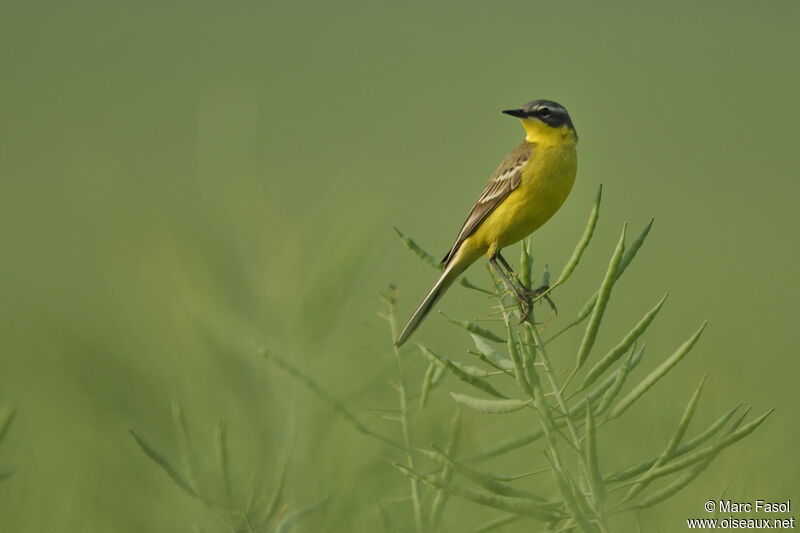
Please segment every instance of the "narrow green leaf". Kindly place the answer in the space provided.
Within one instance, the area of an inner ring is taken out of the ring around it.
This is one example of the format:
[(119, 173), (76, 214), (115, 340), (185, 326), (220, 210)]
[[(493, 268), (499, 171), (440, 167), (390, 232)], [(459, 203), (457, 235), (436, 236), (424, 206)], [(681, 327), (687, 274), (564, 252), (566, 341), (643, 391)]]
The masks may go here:
[(625, 337), (590, 369), (585, 376), (580, 388), (582, 390), (589, 386), (626, 352), (637, 340), (642, 335), (652, 322), (665, 302), (667, 295), (665, 294), (655, 307), (649, 311), (644, 316)]
[(419, 405), (420, 410), (424, 409), (427, 403), (427, 399), (432, 386), (433, 377), (437, 368), (441, 368), (433, 362), (430, 362), (424, 376), (421, 391)]
[(676, 430), (663, 453), (664, 461), (673, 457), (678, 446), (682, 441), (696, 410), (706, 379), (706, 375), (704, 375), (701, 380), (698, 386), (691, 397), (686, 407)]
[(453, 364), (459, 368), (466, 373), (472, 376), (482, 378), (486, 378), (491, 376), (490, 372), (480, 368), (459, 362), (453, 361)]
[(279, 522), (275, 528), (275, 533), (288, 533), (293, 530), (296, 525), (320, 510), (321, 507), (325, 505), (331, 496), (327, 496), (315, 502), (300, 508), (288, 514)]
[[(484, 461), (513, 451), (538, 441), (544, 436), (544, 429), (541, 427), (533, 431), (499, 442), (488, 448), (470, 455), (468, 461)], [(616, 381), (621, 370), (618, 370), (588, 392), (585, 397), (592, 405), (596, 404)], [(585, 415), (586, 401), (579, 401), (570, 411), (570, 415), (573, 419)], [(631, 371), (641, 361), (644, 347), (633, 354), (630, 364)], [(562, 418), (555, 421), (555, 429), (564, 426), (566, 421)]]
[(492, 474), (496, 479), (502, 482), (509, 482), (516, 481), (522, 479), (542, 473), (549, 472), (550, 468), (548, 467), (526, 472), (507, 475), (502, 475)]
[(482, 354), (495, 366), (503, 370), (513, 370), (514, 366), (512, 359), (492, 347), (484, 338), (474, 334), (470, 334), (477, 350)]
[(650, 470), (641, 477), (637, 482), (649, 482), (655, 479), (675, 472), (697, 463), (721, 451), (749, 435), (770, 416), (775, 409), (771, 409), (755, 420), (749, 423), (717, 442), (655, 469)]
[(659, 380), (665, 375), (679, 362), (687, 355), (700, 337), (705, 328), (707, 323), (705, 321), (698, 330), (666, 360), (645, 378), (616, 405), (608, 417), (612, 419), (618, 417), (654, 385)]
[[(574, 499), (581, 511), (582, 515), (591, 521), (595, 518), (596, 514), (587, 500), (587, 496), (583, 491), (579, 489), (570, 472), (566, 471), (564, 473), (568, 482), (568, 486), (573, 495)], [(600, 533), (599, 526), (594, 530)], [(591, 525), (596, 525), (593, 521)]]
[[(551, 408), (545, 398), (543, 388), (541, 384), (541, 380), (535, 367), (532, 365), (529, 369), (530, 386), (532, 390), (532, 395), (534, 399), (534, 406), (539, 414), (540, 420), (545, 431), (546, 436), (550, 436), (548, 430), (558, 431), (560, 424), (555, 421), (551, 412)], [(552, 452), (555, 453), (552, 439), (548, 439), (548, 445)], [(567, 421), (565, 417), (562, 421), (566, 424)]]
[(172, 401), (171, 408), (180, 458), (189, 485), (196, 491), (198, 486), (194, 471), (193, 464), (194, 460), (189, 436), (188, 427), (182, 407), (177, 399), (173, 396)]
[(273, 485), (269, 500), (262, 514), (259, 523), (265, 526), (269, 524), (278, 517), (281, 506), (286, 485), (289, 464), (292, 454), (295, 449), (297, 430), (296, 418), (292, 412), (288, 421), (288, 429), (285, 434), (282, 452), (278, 459), (276, 470), (273, 476)]
[[(645, 350), (644, 345), (637, 351), (632, 351), (630, 356), (626, 360), (626, 364), (623, 365), (599, 384), (586, 393), (585, 399), (588, 399), (590, 405), (594, 405), (600, 402), (598, 406), (595, 410), (596, 415), (602, 414), (614, 399), (625, 382), (628, 374), (638, 365), (642, 358)], [(583, 410), (586, 406), (586, 402), (580, 402), (570, 410), (570, 415), (574, 418), (579, 416), (583, 416)]]
[(461, 409), (456, 409), (450, 422), (449, 427), (448, 441), (444, 452), (452, 456), (457, 450), (461, 435)]
[(461, 276), (458, 281), (458, 283), (466, 288), (477, 291), (490, 296), (494, 294), (490, 291), (483, 288), (475, 285), (468, 280), (468, 278)]
[(650, 507), (667, 499), (678, 492), (685, 487), (705, 470), (711, 462), (710, 458), (706, 460), (685, 472), (668, 485), (654, 492), (643, 498), (635, 507), (639, 509), (643, 509)]
[(507, 346), (514, 368), (514, 373), (518, 386), (529, 395), (532, 393), (532, 387), (528, 380), (530, 378), (526, 374), (521, 357), (519, 352), (517, 340), (511, 328), (508, 313), (504, 312), (504, 318), (507, 330)]
[(442, 381), (446, 373), (445, 369), (442, 367), (437, 365), (434, 372), (431, 383), (431, 387), (437, 387)]
[[(394, 229), (401, 241), (411, 252), (437, 270), (442, 271), (445, 265), (441, 262), (436, 260), (433, 256), (426, 251), (413, 240), (407, 236), (396, 227)], [(459, 280), (460, 284), (465, 287), (471, 289), (487, 294), (492, 294), (491, 292), (477, 286), (470, 282), (467, 278), (462, 276)]]
[(536, 383), (538, 379), (535, 366), (538, 353), (535, 338), (533, 334), (532, 325), (526, 324), (523, 328), (523, 335), (519, 347), (522, 353), (523, 365), (525, 371), (526, 383), (531, 384)]
[[(617, 280), (621, 276), (635, 257), (644, 242), (652, 227), (654, 219), (652, 219), (636, 239), (627, 247), (620, 262), (617, 274)], [(579, 323), (587, 317), (591, 313), (595, 306), (599, 293), (595, 292), (591, 298), (587, 301), (581, 309), (573, 322), (575, 324)]]
[(222, 477), (228, 501), (232, 501), (233, 495), (232, 485), (230, 471), (230, 463), (229, 458), (227, 437), (225, 424), (223, 419), (219, 419), (216, 427), (215, 436), (215, 448), (216, 456)]
[(513, 451), (530, 444), (536, 442), (544, 436), (544, 431), (541, 427), (535, 430), (516, 437), (514, 437), (501, 441), (486, 449), (475, 453), (468, 457), (468, 461), (484, 461)]
[[(437, 531), (440, 523), (442, 514), (449, 499), (449, 493), (442, 490), (438, 490), (431, 506), (430, 521), (432, 531)], [(450, 423), (450, 428), (446, 450), (447, 455), (452, 456), (456, 451), (460, 439), (461, 429), (461, 411), (457, 409)], [(451, 480), (453, 471), (450, 466), (444, 466), (438, 478), (445, 483)]]
[[(692, 439), (683, 444), (679, 445), (673, 454), (673, 457), (682, 455), (696, 448), (708, 440), (721, 428), (726, 424), (739, 408), (741, 405), (737, 405), (726, 413), (716, 421), (703, 432)], [(742, 422), (743, 418), (735, 424), (737, 428)], [(744, 414), (748, 413), (751, 408), (747, 408)]]
[(648, 235), (655, 220), (651, 219), (644, 229), (630, 245), (621, 260), (618, 275), (619, 277), (623, 273), (635, 257)]
[(587, 318), (590, 315), (596, 304), (598, 296), (598, 292), (595, 292), (583, 306), (579, 311), (574, 320), (568, 327), (571, 327), (577, 325)]
[(557, 487), (562, 497), (569, 516), (577, 522), (585, 532), (594, 533), (598, 531), (597, 527), (590, 521), (589, 517), (584, 514), (576, 498), (576, 495), (565, 474), (555, 463), (549, 456), (546, 456), (550, 464), (553, 477)]
[[(687, 430), (696, 409), (706, 378), (705, 374), (699, 385), (688, 402), (677, 428), (664, 450), (651, 468), (651, 470), (657, 469), (671, 459)], [(628, 501), (632, 499), (642, 492), (647, 487), (647, 482), (639, 482), (633, 486), (622, 501)]]
[(528, 491), (516, 488), (510, 485), (501, 482), (493, 475), (475, 468), (464, 463), (457, 461), (434, 446), (432, 450), (419, 450), (420, 452), (439, 464), (461, 474), (483, 488), (500, 495), (505, 496), (535, 500), (544, 509), (551, 510), (558, 506), (557, 505), (548, 503), (545, 497)]
[(625, 249), (625, 237), (627, 225), (623, 225), (623, 229), (611, 259), (604, 278), (598, 291), (598, 297), (593, 309), (589, 322), (587, 326), (577, 355), (576, 368), (582, 367), (588, 357), (591, 350), (596, 340), (602, 318), (608, 303), (614, 283), (618, 277), (619, 267), (623, 253)]
[(411, 252), (437, 270), (443, 270), (443, 264), (426, 251), (413, 240), (407, 236), (396, 227), (394, 227), (394, 230), (401, 241)]
[(578, 526), (575, 520), (570, 518), (561, 523), (555, 523), (549, 524), (550, 529), (546, 530), (546, 532), (563, 533), (567, 533), (577, 531)]
[[(682, 455), (696, 448), (707, 441), (728, 423), (740, 406), (736, 406), (725, 413), (703, 432), (694, 438), (679, 446), (674, 453), (675, 457)], [(621, 482), (632, 478), (650, 469), (657, 460), (659, 455), (648, 460), (610, 475), (605, 478), (605, 482)]]
[(541, 510), (533, 501), (496, 495), (491, 493), (467, 488), (448, 482), (443, 481), (434, 476), (423, 474), (398, 463), (390, 461), (392, 465), (405, 475), (423, 482), (435, 488), (445, 491), (474, 503), (533, 518), (542, 521), (552, 521), (560, 516), (555, 513)]
[(272, 520), (276, 516), (283, 498), (286, 483), (288, 468), (288, 462), (285, 458), (280, 461), (275, 481), (275, 486), (273, 487), (269, 502), (264, 512), (263, 523), (267, 523)]
[[(237, 493), (240, 489), (243, 497), (236, 501), (240, 509), (244, 520), (251, 523), (253, 529), (258, 530), (260, 527), (257, 516), (264, 513), (267, 492), (265, 486), (265, 478), (261, 476), (252, 475), (249, 479), (246, 485), (241, 488), (237, 487)], [(229, 506), (232, 502), (226, 502)]]
[[(729, 490), (731, 484), (730, 480), (725, 486), (717, 500), (718, 501), (724, 500), (728, 490)], [(720, 510), (718, 505), (713, 514), (713, 518), (719, 519)], [(706, 462), (707, 463), (711, 462), (708, 459)], [(702, 462), (699, 466), (704, 464)]]
[(749, 413), (752, 407), (747, 407), (742, 414), (739, 415), (736, 420), (732, 423), (730, 428), (723, 434), (726, 436), (736, 431), (741, 425)]
[(368, 428), (340, 402), (333, 397), (313, 380), (305, 374), (290, 364), (285, 359), (266, 349), (262, 349), (262, 354), (265, 358), (273, 363), (305, 386), (319, 398), (332, 406), (336, 414), (349, 423), (358, 431), (365, 435), (372, 437), (392, 446), (401, 449), (405, 449), (403, 446), (382, 435), (376, 433)]
[(0, 443), (2, 443), (9, 431), (12, 425), (16, 415), (16, 409), (11, 407), (4, 407), (2, 411), (0, 411)]
[(597, 448), (597, 439), (595, 422), (592, 413), (592, 409), (586, 409), (586, 424), (585, 428), (586, 434), (584, 455), (588, 471), (589, 483), (591, 487), (592, 493), (597, 499), (597, 503), (600, 504), (604, 501), (606, 496), (602, 476), (600, 472)]
[(521, 245), (520, 268), (520, 280), (525, 287), (531, 288), (532, 278), (533, 260), (530, 252), (531, 242), (530, 238), (522, 240)]
[(149, 458), (161, 468), (174, 483), (188, 494), (194, 497), (204, 500), (187, 482), (179, 473), (177, 469), (168, 461), (164, 455), (159, 452), (147, 442), (132, 429), (128, 427), (128, 430), (140, 448), (145, 454)]
[[(634, 352), (631, 352), (615, 375), (613, 383), (604, 394), (597, 408), (597, 415), (604, 414), (617, 397), (625, 383), (627, 378), (634, 366), (633, 363), (635, 356)], [(643, 355), (644, 349), (644, 345), (638, 353)]]
[(468, 374), (455, 365), (450, 360), (440, 356), (421, 344), (417, 345), (422, 352), (430, 361), (435, 363), (451, 373), (459, 379), (489, 394), (498, 398), (507, 398), (494, 388), (491, 384), (480, 378)]
[[(695, 465), (687, 470), (671, 483), (663, 488), (652, 493), (641, 500), (636, 508), (642, 509), (650, 507), (667, 499), (682, 489), (690, 483), (704, 471), (719, 454), (720, 450)], [(725, 433), (726, 436), (735, 432), (747, 414), (749, 408), (738, 419)], [(718, 499), (720, 500), (724, 499), (724, 496)]]
[(489, 330), (481, 327), (469, 321), (456, 319), (449, 316), (443, 312), (439, 311), (448, 321), (465, 329), (471, 333), (493, 342), (501, 343), (505, 343), (506, 341)]
[(599, 216), (602, 192), (602, 185), (600, 185), (597, 192), (594, 204), (590, 213), (585, 229), (580, 239), (576, 245), (571, 256), (562, 270), (558, 278), (552, 287), (558, 286), (564, 283), (570, 277), (577, 266), (594, 233)]
[(456, 393), (450, 393), (454, 400), (460, 404), (480, 412), (492, 414), (503, 414), (517, 411), (531, 404), (533, 400), (523, 400), (513, 399), (497, 400), (483, 399)]

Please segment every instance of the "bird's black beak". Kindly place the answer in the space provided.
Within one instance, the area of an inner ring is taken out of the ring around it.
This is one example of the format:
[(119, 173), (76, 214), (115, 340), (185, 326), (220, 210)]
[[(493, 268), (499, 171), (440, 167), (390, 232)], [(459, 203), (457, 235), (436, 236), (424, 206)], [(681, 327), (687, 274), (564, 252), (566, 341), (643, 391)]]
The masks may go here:
[(512, 109), (508, 110), (503, 110), (502, 113), (505, 114), (515, 117), (519, 118), (523, 118), (527, 116), (527, 113), (522, 109)]

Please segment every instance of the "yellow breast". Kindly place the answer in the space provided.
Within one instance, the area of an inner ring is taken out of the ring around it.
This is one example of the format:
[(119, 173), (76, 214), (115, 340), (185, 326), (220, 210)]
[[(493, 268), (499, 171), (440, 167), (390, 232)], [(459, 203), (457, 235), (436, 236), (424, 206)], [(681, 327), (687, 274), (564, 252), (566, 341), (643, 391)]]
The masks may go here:
[(546, 143), (537, 143), (533, 146), (532, 156), (525, 168), (520, 185), (488, 216), (470, 238), (469, 249), (492, 256), (504, 247), (519, 241), (529, 235), (549, 220), (564, 203), (574, 184), (577, 168), (577, 159), (576, 146), (573, 138), (562, 142)]

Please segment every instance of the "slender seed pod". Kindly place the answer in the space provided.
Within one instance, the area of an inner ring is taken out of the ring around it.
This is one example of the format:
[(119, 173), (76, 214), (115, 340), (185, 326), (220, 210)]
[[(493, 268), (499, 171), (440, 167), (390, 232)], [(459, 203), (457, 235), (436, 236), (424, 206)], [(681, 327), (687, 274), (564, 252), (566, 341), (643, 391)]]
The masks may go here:
[(426, 357), (454, 375), (459, 379), (489, 394), (498, 398), (507, 398), (503, 394), (496, 390), (491, 384), (480, 378), (471, 375), (465, 372), (451, 361), (435, 353), (425, 346), (418, 344), (419, 348)]
[(594, 233), (600, 213), (600, 206), (602, 194), (602, 185), (600, 185), (597, 192), (594, 204), (582, 236), (576, 245), (571, 256), (565, 265), (552, 287), (558, 286), (564, 283), (570, 277), (577, 266), (585, 250), (588, 246)]
[(592, 384), (603, 372), (621, 357), (646, 330), (652, 322), (662, 307), (667, 297), (666, 293), (655, 307), (649, 311), (644, 316), (625, 337), (590, 369), (587, 373), (580, 387), (580, 391)]
[(533, 399), (525, 400), (511, 399), (499, 400), (483, 399), (457, 393), (451, 393), (451, 395), (456, 402), (469, 408), (481, 412), (491, 414), (503, 414), (515, 412), (528, 406), (532, 403)]
[(627, 225), (623, 225), (623, 229), (614, 252), (611, 259), (605, 276), (598, 291), (598, 297), (593, 309), (589, 322), (587, 326), (577, 355), (576, 368), (582, 367), (586, 360), (595, 342), (603, 316), (609, 300), (614, 282), (616, 281), (622, 256), (625, 249), (625, 244), (624, 244)]
[(449, 316), (443, 312), (439, 311), (448, 321), (465, 329), (471, 333), (493, 342), (500, 343), (505, 343), (506, 340), (498, 336), (489, 330), (481, 327), (469, 321), (456, 319)]
[(615, 418), (619, 416), (644, 394), (659, 380), (665, 375), (690, 352), (692, 348), (700, 337), (705, 328), (707, 323), (705, 321), (698, 330), (666, 360), (645, 378), (617, 404), (610, 414), (609, 418)]

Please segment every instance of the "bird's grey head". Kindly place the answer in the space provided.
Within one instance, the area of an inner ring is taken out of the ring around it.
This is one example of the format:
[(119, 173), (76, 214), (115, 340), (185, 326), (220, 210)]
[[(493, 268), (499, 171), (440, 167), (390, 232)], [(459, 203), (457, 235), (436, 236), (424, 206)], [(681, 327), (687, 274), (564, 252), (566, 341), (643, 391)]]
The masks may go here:
[(503, 113), (522, 119), (537, 119), (554, 128), (558, 128), (566, 125), (574, 131), (574, 127), (567, 111), (563, 106), (553, 101), (547, 100), (534, 100), (517, 109), (504, 110)]

